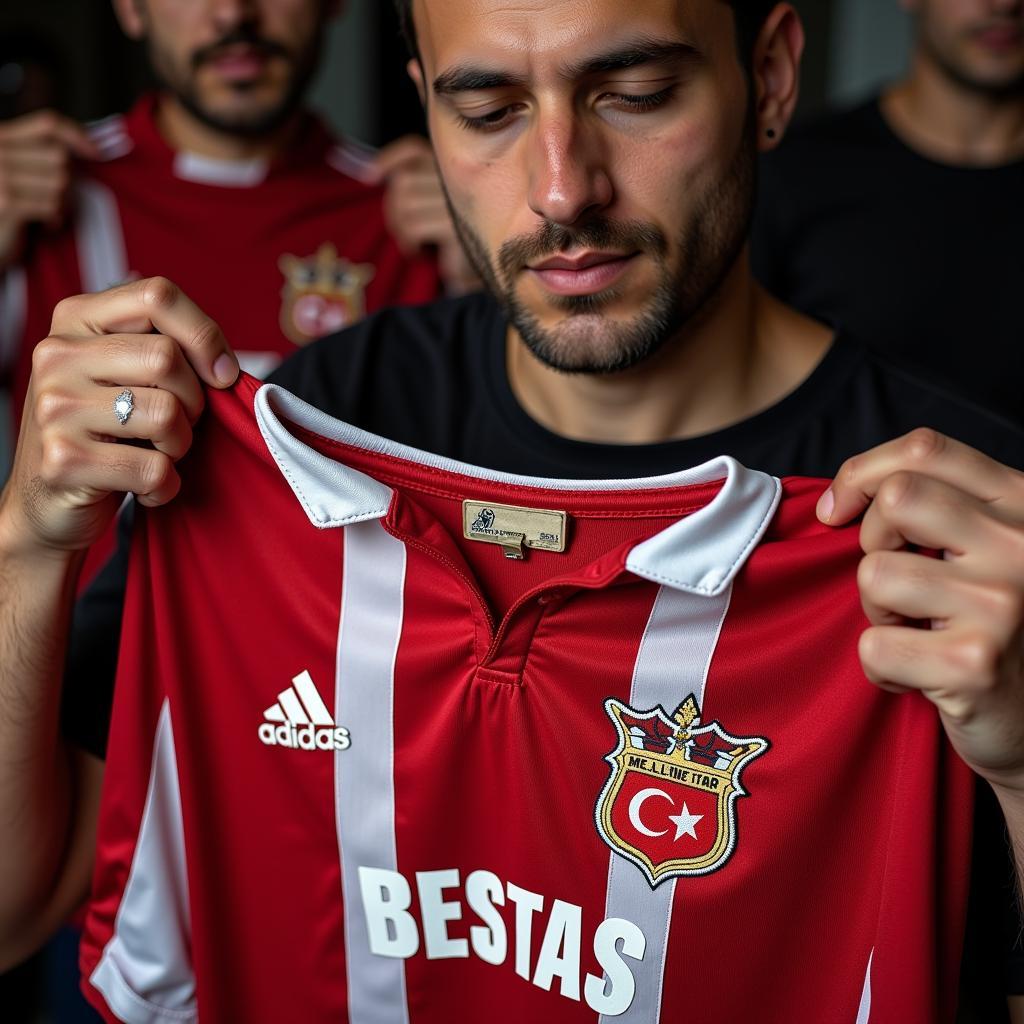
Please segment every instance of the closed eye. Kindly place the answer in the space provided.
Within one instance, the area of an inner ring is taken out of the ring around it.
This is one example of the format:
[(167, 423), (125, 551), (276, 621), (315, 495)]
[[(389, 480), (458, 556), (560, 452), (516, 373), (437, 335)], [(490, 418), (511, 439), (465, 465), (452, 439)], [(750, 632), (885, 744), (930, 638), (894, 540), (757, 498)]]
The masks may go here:
[(456, 115), (457, 123), (463, 128), (474, 131), (481, 132), (495, 131), (505, 126), (519, 105), (510, 105), (478, 116), (470, 116), (460, 113)]
[(615, 103), (623, 105), (632, 111), (645, 112), (655, 109), (663, 105), (675, 92), (676, 87), (674, 84), (653, 93), (639, 95), (623, 93), (605, 93), (606, 97)]

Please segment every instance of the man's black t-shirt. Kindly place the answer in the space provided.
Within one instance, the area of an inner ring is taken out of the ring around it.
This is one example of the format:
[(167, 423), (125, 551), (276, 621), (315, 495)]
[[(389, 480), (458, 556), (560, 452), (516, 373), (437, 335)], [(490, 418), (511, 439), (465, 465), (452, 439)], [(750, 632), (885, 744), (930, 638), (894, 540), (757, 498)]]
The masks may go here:
[(752, 244), (754, 274), (775, 294), (795, 307), (834, 324), (914, 371), (1024, 423), (1024, 309), (1020, 291), (1024, 276), (1024, 160), (995, 167), (953, 166), (933, 161), (909, 148), (888, 126), (876, 99), (854, 109), (817, 120), (791, 132), (779, 149), (762, 158)]
[[(656, 475), (694, 466), (726, 453), (747, 466), (773, 474), (831, 477), (846, 458), (921, 426), (929, 426), (979, 449), (1005, 463), (1024, 467), (1024, 431), (885, 363), (842, 333), (807, 379), (780, 402), (749, 419), (707, 435), (650, 445), (606, 445), (570, 440), (550, 432), (527, 415), (510, 388), (505, 361), (506, 320), (492, 299), (478, 295), (417, 308), (385, 311), (340, 334), (318, 342), (292, 356), (270, 379), (331, 415), (404, 444), (481, 466), (524, 475), (570, 478), (608, 478)], [(77, 608), (64, 696), (64, 732), (73, 742), (101, 758), (105, 751), (126, 566), (124, 543)], [(1008, 877), (1005, 852), (998, 843), (986, 847), (987, 873), (1000, 886)], [(1013, 899), (1005, 893), (991, 898), (1009, 908)]]

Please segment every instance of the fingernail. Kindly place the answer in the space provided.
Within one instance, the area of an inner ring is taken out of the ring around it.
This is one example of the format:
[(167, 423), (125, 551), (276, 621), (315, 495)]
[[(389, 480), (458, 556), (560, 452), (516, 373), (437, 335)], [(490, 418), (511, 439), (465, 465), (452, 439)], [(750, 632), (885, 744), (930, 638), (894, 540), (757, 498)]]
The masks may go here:
[(224, 385), (229, 385), (234, 382), (238, 374), (238, 367), (237, 363), (233, 357), (227, 353), (223, 353), (218, 357), (213, 366), (213, 373), (218, 382)]
[(817, 515), (822, 521), (827, 522), (831, 519), (835, 505), (835, 500), (833, 492), (830, 487), (821, 497), (817, 505)]

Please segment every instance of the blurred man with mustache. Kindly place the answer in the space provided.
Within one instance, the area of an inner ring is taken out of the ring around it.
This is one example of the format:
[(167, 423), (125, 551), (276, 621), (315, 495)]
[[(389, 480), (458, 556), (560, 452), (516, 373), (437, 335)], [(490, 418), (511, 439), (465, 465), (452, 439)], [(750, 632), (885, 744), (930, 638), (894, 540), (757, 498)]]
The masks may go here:
[[(433, 299), (444, 285), (460, 289), (461, 251), (447, 220), (427, 142), (408, 140), (379, 156), (348, 141), (336, 141), (302, 103), (319, 61), (326, 25), (345, 5), (339, 0), (243, 0), (180, 3), (175, 0), (115, 0), (115, 11), (127, 35), (144, 42), (160, 88), (129, 111), (85, 129), (47, 110), (0, 125), (0, 268), (10, 266), (0, 280), (0, 367), (10, 373), (19, 410), (30, 368), (30, 343), (45, 332), (52, 308), (59, 299), (165, 269), (203, 299), (256, 373), (262, 375), (296, 346), (348, 324), (380, 306)], [(440, 261), (422, 250), (428, 243), (440, 249)], [(384, 184), (396, 186), (397, 199), (386, 194)], [(418, 192), (402, 185), (412, 175)], [(439, 280), (439, 261), (448, 278)]]
[(803, 310), (849, 328), (872, 345), (950, 389), (1019, 421), (1024, 420), (1024, 324), (1018, 294), (1024, 268), (1024, 4), (1019, 0), (901, 0), (914, 19), (915, 42), (908, 76), (852, 110), (824, 117), (791, 134), (784, 145), (763, 162), (753, 252), (755, 273), (776, 294)]

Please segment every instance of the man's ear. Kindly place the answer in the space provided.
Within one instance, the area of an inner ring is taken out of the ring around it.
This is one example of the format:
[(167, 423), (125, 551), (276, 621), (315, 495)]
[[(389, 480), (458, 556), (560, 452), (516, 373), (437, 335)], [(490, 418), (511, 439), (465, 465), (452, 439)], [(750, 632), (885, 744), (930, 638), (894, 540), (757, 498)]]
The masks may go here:
[(805, 40), (803, 25), (795, 9), (787, 2), (776, 6), (764, 23), (754, 47), (752, 69), (755, 92), (757, 132), (760, 151), (772, 149), (779, 143), (793, 115), (799, 95), (799, 71)]
[(407, 64), (406, 69), (416, 88), (422, 104), (426, 109), (426, 86), (424, 78), (422, 65), (418, 58), (411, 58)]
[(133, 40), (138, 40), (143, 37), (145, 30), (145, 25), (140, 6), (140, 0), (112, 0), (114, 11), (121, 28), (128, 37)]

